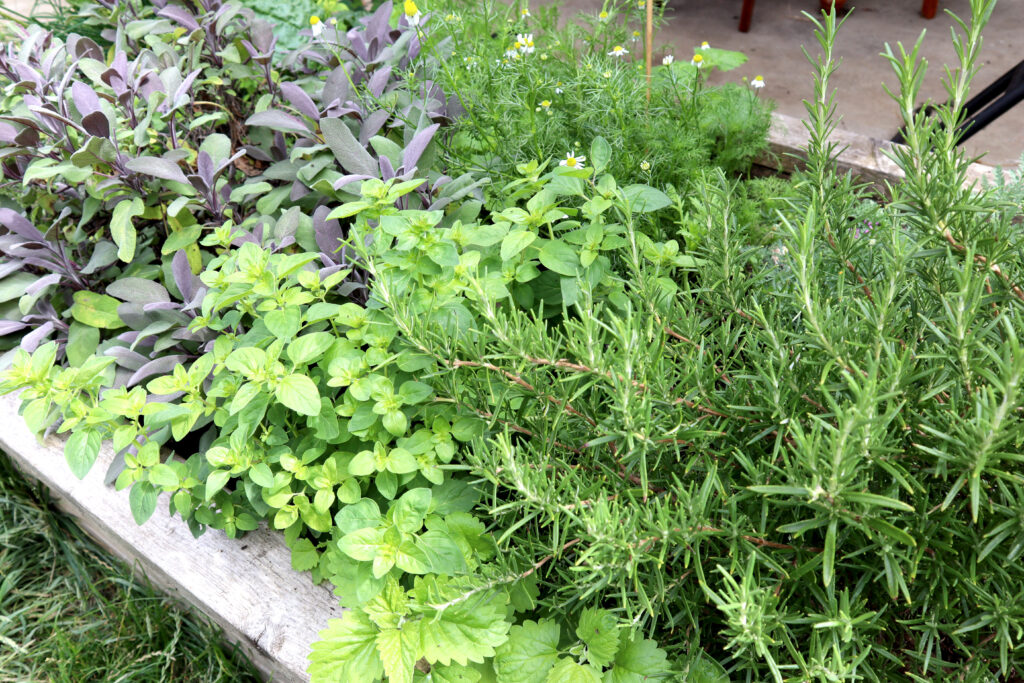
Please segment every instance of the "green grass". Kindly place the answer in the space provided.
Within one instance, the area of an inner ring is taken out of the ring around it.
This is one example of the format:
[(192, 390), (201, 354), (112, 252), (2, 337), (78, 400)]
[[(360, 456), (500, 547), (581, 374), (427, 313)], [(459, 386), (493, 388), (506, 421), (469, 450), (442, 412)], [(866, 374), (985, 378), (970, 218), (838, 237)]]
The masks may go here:
[(93, 543), (70, 519), (49, 505), (41, 488), (30, 486), (4, 455), (0, 453), (0, 683), (35, 681), (73, 682), (226, 681), (236, 682), (259, 681), (255, 671), (241, 653), (221, 640), (219, 630), (186, 611)]

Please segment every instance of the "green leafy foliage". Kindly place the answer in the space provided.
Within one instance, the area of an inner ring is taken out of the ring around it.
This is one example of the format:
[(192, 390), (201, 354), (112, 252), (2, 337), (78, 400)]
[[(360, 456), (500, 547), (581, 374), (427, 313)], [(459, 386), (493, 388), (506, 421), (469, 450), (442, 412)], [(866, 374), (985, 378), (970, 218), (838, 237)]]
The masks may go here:
[[(660, 187), (670, 183), (685, 193), (699, 169), (717, 165), (729, 172), (746, 169), (763, 146), (769, 122), (769, 104), (759, 99), (755, 90), (743, 85), (707, 87), (707, 74), (714, 69), (733, 71), (747, 60), (741, 53), (716, 47), (675, 55), (673, 63), (661, 65), (664, 54), (658, 52), (649, 99), (643, 65), (644, 8), (635, 2), (606, 2), (566, 21), (552, 7), (522, 14), (523, 4), (487, 1), (472, 3), (444, 0), (430, 5), (439, 20), (431, 37), (437, 49), (452, 54), (441, 74), (445, 89), (459, 94), (471, 113), (456, 125), (451, 154), (457, 167), (484, 168), (497, 181), (489, 191), (501, 201), (509, 195), (506, 184), (517, 179), (517, 167), (537, 159), (587, 156), (599, 173), (610, 172), (623, 184), (642, 183)], [(693, 54), (701, 55), (705, 64), (700, 70), (689, 63)], [(654, 9), (660, 25), (665, 4)]]

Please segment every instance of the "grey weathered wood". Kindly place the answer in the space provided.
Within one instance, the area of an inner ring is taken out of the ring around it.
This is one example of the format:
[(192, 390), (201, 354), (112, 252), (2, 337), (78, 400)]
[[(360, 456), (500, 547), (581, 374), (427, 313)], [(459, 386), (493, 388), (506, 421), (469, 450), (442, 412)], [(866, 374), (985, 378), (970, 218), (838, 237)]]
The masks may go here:
[(298, 573), (290, 567), (290, 553), (280, 533), (262, 528), (238, 540), (228, 539), (222, 532), (211, 530), (195, 540), (181, 518), (168, 515), (168, 495), (162, 495), (155, 514), (145, 525), (137, 526), (129, 510), (127, 493), (103, 484), (103, 476), (114, 453), (105, 443), (95, 466), (83, 480), (74, 478), (64, 459), (62, 438), (50, 437), (41, 443), (28, 429), (18, 412), (19, 400), (13, 396), (0, 397), (0, 448), (8, 454), (22, 471), (48, 486), (60, 508), (74, 516), (85, 531), (113, 553), (140, 568), (151, 582), (201, 611), (224, 629), (226, 639), (238, 643), (265, 677), (276, 682), (308, 681), (306, 656), (328, 619), (341, 616), (342, 610), (328, 588), (313, 585), (308, 572)]
[[(842, 149), (836, 162), (841, 172), (851, 171), (854, 176), (871, 183), (880, 190), (884, 190), (886, 183), (894, 184), (903, 178), (902, 172), (885, 152), (893, 147), (893, 143), (876, 139), (859, 133), (837, 129), (830, 138)], [(804, 157), (809, 135), (801, 119), (781, 114), (774, 114), (768, 138), (769, 151), (754, 161), (759, 165), (786, 172), (792, 172)], [(967, 182), (979, 182), (983, 179), (993, 180), (996, 170), (984, 164), (974, 163), (968, 170)]]

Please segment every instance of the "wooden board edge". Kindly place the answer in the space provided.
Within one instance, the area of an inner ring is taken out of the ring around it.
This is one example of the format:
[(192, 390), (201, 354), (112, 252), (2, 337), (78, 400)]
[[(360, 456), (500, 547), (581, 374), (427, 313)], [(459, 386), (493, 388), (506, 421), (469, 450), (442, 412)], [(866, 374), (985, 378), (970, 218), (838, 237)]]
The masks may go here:
[[(886, 153), (895, 144), (846, 130), (836, 130), (831, 138), (841, 149), (836, 162), (842, 172), (850, 171), (855, 176), (870, 183), (883, 192), (886, 184), (893, 184), (902, 180), (902, 172)], [(754, 164), (784, 172), (792, 172), (803, 158), (809, 138), (809, 134), (802, 120), (796, 117), (774, 113), (768, 137), (769, 149), (757, 157)], [(967, 173), (967, 183), (992, 184), (997, 177), (997, 168), (980, 163), (971, 163)]]
[(224, 630), (225, 639), (240, 646), (266, 680), (282, 683), (309, 681), (306, 658), (319, 631), (326, 627), (328, 618), (339, 618), (344, 611), (326, 586), (313, 586), (309, 573), (294, 571), (290, 565), (290, 553), (280, 533), (263, 527), (239, 539), (230, 539), (214, 529), (195, 539), (181, 518), (169, 515), (167, 494), (162, 495), (152, 518), (140, 527), (131, 515), (126, 491), (116, 491), (102, 482), (114, 453), (105, 443), (96, 464), (83, 480), (77, 480), (70, 472), (63, 454), (64, 439), (51, 436), (41, 442), (29, 430), (18, 413), (19, 401), (15, 396), (0, 396), (0, 447), (23, 473), (47, 486), (59, 508), (68, 513), (99, 544), (140, 571), (155, 585), (209, 618)]

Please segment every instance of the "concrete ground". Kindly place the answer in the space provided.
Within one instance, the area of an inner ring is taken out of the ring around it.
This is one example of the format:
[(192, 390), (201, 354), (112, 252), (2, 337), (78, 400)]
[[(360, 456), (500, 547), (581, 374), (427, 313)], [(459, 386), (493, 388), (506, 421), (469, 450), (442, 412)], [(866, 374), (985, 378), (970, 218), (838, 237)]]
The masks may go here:
[[(939, 0), (940, 13), (932, 21), (920, 17), (921, 0), (848, 0), (847, 7), (853, 10), (839, 34), (836, 53), (844, 60), (834, 77), (841, 128), (889, 140), (900, 125), (898, 110), (881, 85), (895, 87), (896, 79), (888, 63), (880, 55), (887, 45), (902, 41), (908, 48), (923, 30), (928, 30), (921, 53), (930, 63), (921, 98), (945, 99), (940, 80), (943, 64), (954, 64), (955, 56), (949, 33), (954, 21), (942, 10), (948, 9), (963, 17), (969, 16), (969, 0)], [(705, 41), (716, 47), (744, 51), (750, 62), (735, 71), (713, 76), (716, 81), (763, 75), (766, 85), (761, 96), (773, 98), (780, 113), (803, 117), (802, 100), (812, 95), (812, 70), (801, 52), (801, 45), (817, 55), (812, 23), (800, 13), (819, 9), (818, 0), (760, 0), (756, 3), (751, 31), (745, 34), (736, 31), (741, 0), (666, 0), (668, 22), (656, 36), (657, 56), (673, 52), (677, 58), (689, 59), (694, 47)], [(972, 89), (975, 94), (1024, 58), (1024, 0), (999, 0), (985, 32), (979, 72)], [(1019, 104), (964, 144), (968, 152), (990, 165), (1017, 166), (1024, 151), (1024, 103)], [(580, 11), (599, 12), (602, 0), (564, 0), (565, 15)], [(29, 11), (35, 0), (0, 0), (2, 6), (23, 12)]]
[[(943, 64), (953, 64), (956, 56), (949, 36), (953, 21), (943, 10), (948, 9), (962, 17), (969, 17), (969, 0), (939, 0), (940, 13), (931, 21), (920, 17), (921, 0), (848, 0), (847, 7), (853, 9), (839, 34), (835, 52), (844, 59), (834, 78), (841, 128), (889, 140), (900, 125), (898, 110), (881, 85), (896, 86), (896, 77), (887, 61), (880, 56), (886, 44), (911, 46), (922, 30), (928, 30), (921, 53), (930, 63), (921, 97), (945, 100), (940, 80)], [(741, 0), (668, 0), (667, 23), (655, 37), (656, 56), (672, 52), (679, 58), (691, 59), (694, 47), (707, 40), (714, 47), (743, 51), (750, 61), (739, 69), (712, 77), (718, 80), (735, 80), (762, 74), (767, 85), (760, 94), (776, 101), (778, 112), (800, 117), (804, 115), (802, 100), (813, 95), (812, 70), (801, 51), (803, 45), (814, 55), (818, 54), (812, 23), (800, 12), (819, 10), (818, 0), (759, 0), (756, 4), (751, 29), (746, 35), (737, 31)], [(971, 92), (981, 90), (1024, 58), (1024, 0), (999, 0), (983, 36), (980, 69)], [(1005, 166), (1017, 165), (1024, 151), (1024, 102), (964, 143), (970, 155), (983, 155), (982, 163)], [(600, 0), (565, 0), (566, 13), (600, 11)]]

